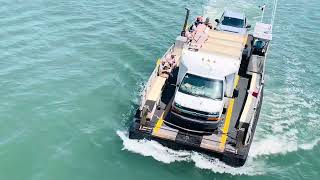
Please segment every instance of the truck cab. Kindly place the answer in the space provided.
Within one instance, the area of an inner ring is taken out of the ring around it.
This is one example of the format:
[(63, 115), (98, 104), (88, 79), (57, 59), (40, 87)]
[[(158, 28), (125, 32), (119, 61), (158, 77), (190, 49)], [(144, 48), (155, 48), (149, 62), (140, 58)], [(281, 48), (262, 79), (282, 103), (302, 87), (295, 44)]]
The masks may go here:
[(189, 130), (202, 131), (211, 131), (216, 129), (220, 120), (224, 105), (224, 101), (225, 81), (220, 79), (212, 79), (192, 74), (187, 73), (183, 79), (183, 80), (177, 89), (174, 100), (172, 105), (172, 109), (171, 113), (176, 120), (176, 124)]
[[(176, 92), (172, 104), (170, 113), (171, 117), (171, 122), (172, 124), (187, 130), (202, 132), (212, 132), (217, 129), (221, 121), (224, 108), (228, 98), (232, 96), (233, 90), (233, 85), (237, 71), (238, 65), (225, 63), (229, 61), (227, 60), (216, 56), (204, 55), (204, 58), (197, 59), (197, 55), (199, 58), (199, 53), (192, 52), (188, 52), (183, 54), (181, 65), (179, 69)], [(228, 65), (232, 68), (223, 67)]]
[(232, 32), (234, 33), (245, 34), (247, 33), (247, 29), (251, 27), (252, 26), (247, 24), (247, 20), (245, 14), (237, 12), (229, 11), (225, 11), (222, 15), (220, 19), (216, 19), (217, 26), (216, 29), (222, 31)]

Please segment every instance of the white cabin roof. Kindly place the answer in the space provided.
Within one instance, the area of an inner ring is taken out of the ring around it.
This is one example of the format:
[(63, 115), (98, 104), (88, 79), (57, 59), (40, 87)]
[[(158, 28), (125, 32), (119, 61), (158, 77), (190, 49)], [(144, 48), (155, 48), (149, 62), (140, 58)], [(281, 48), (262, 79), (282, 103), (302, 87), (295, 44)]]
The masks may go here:
[[(213, 30), (209, 30), (207, 27), (205, 31), (200, 31), (199, 36), (201, 36), (193, 39), (198, 39), (198, 41), (193, 40), (191, 44), (194, 43), (199, 49), (191, 48), (194, 46), (185, 46), (183, 50), (181, 58), (182, 60), (182, 65), (185, 66), (187, 72), (201, 76), (210, 78), (215, 79), (223, 79), (230, 74), (237, 73), (239, 70), (242, 54), (243, 49), (247, 41), (248, 35)], [(199, 44), (200, 39), (206, 39)], [(194, 35), (197, 36), (198, 34)]]
[(245, 35), (234, 33), (219, 31), (214, 30), (210, 30), (208, 33), (208, 40), (204, 43), (202, 47), (199, 51), (205, 52), (211, 54), (221, 54), (227, 56), (233, 57), (239, 60), (240, 61), (241, 59), (242, 51), (247, 41), (247, 35)]
[(231, 56), (227, 56), (222, 54), (211, 54), (199, 51), (198, 52), (187, 50), (185, 49), (182, 54), (182, 61), (181, 63), (187, 68), (187, 72), (193, 74), (214, 79), (223, 79), (227, 76), (234, 73), (237, 73), (239, 69), (240, 63), (240, 61), (236, 58)]

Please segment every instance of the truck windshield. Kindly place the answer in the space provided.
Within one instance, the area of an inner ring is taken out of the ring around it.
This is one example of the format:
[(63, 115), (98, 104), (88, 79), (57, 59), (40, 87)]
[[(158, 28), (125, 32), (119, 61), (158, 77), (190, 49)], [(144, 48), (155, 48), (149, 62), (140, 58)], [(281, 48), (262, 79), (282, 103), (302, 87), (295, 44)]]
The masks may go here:
[(225, 16), (222, 21), (221, 23), (224, 25), (229, 26), (240, 28), (243, 28), (244, 26), (244, 20), (230, 17), (227, 17)]
[(222, 100), (223, 92), (223, 82), (222, 80), (218, 80), (206, 78), (190, 74), (186, 74), (180, 86), (179, 91), (186, 94), (208, 98), (215, 100)]

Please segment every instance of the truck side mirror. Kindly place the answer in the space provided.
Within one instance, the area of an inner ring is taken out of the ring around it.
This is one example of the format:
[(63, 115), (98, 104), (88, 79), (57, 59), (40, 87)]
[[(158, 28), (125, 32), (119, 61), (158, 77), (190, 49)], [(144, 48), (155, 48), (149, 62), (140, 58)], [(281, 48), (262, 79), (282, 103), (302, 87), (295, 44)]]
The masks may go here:
[(220, 23), (219, 19), (215, 19), (215, 22), (219, 24)]
[(251, 28), (251, 25), (247, 25), (246, 28)]

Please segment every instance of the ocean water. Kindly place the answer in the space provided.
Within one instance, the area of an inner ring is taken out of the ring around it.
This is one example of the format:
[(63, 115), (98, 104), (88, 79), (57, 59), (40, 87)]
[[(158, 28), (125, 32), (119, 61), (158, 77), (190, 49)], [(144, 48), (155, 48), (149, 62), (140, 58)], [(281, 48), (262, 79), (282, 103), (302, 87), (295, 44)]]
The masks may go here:
[(260, 20), (260, 11), (257, 6), (266, 3), (267, 7), (264, 20), (270, 22), (274, 0), (179, 0), (173, 1), (157, 0), (0, 0), (0, 180), (90, 180), (113, 179), (121, 180), (134, 179), (198, 179), (320, 179), (320, 100), (319, 96), (320, 82), (320, 47), (318, 41), (320, 37), (320, 0), (279, 0), (274, 21), (274, 34), (267, 64), (265, 96), (259, 122), (247, 163), (242, 168), (232, 168), (219, 161), (195, 152), (171, 150), (152, 141), (128, 140), (127, 130), (139, 101), (141, 89), (155, 66), (156, 59), (162, 55), (180, 32), (184, 17), (184, 7), (190, 7), (192, 18), (202, 13), (214, 19), (225, 9), (234, 9), (246, 12), (251, 25)]

